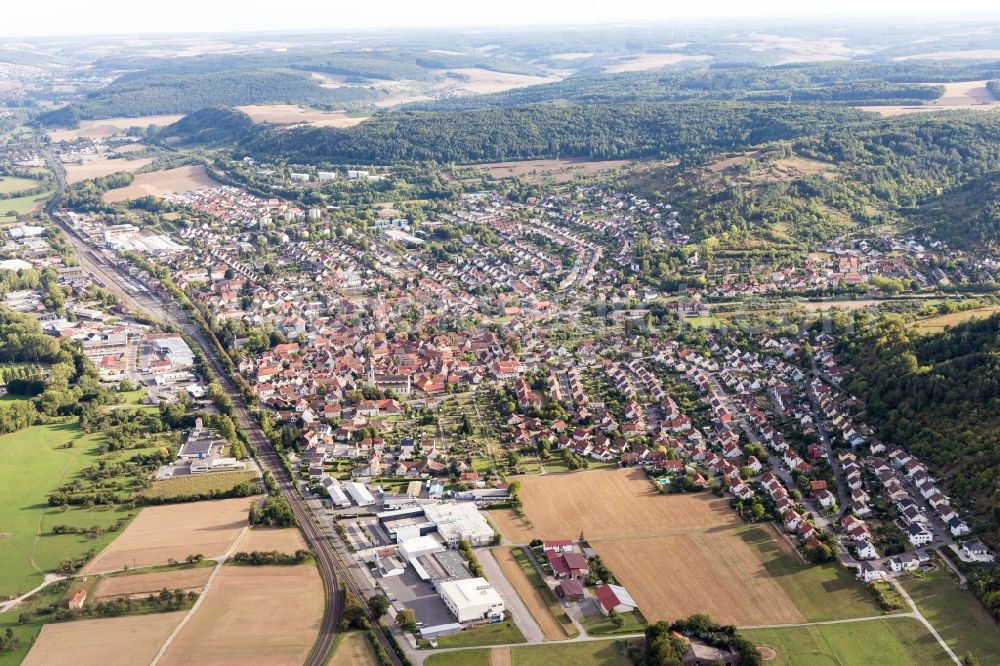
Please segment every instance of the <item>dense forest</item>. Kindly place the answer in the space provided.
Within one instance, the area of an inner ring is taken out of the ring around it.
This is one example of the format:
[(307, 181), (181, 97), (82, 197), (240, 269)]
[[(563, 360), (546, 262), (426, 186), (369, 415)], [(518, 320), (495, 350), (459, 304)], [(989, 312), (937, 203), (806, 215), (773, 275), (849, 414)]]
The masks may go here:
[(724, 65), (705, 67), (676, 67), (664, 70), (615, 74), (599, 73), (576, 75), (555, 83), (534, 86), (487, 95), (459, 97), (436, 101), (411, 104), (407, 109), (453, 112), (560, 101), (593, 104), (609, 104), (639, 102), (673, 102), (689, 100), (819, 102), (846, 104), (922, 104), (940, 97), (943, 88), (927, 83), (942, 83), (950, 81), (991, 79), (1000, 76), (1000, 62), (957, 64), (914, 61), (888, 62), (850, 62), (782, 65), (771, 67)]
[(844, 387), (865, 401), (869, 417), (882, 439), (900, 445), (930, 464), (943, 490), (983, 528), (983, 538), (996, 547), (1000, 546), (1000, 316), (963, 324), (937, 335), (921, 336), (911, 333), (900, 318), (887, 314), (883, 319), (859, 318), (859, 331), (839, 344), (855, 371)]
[(229, 71), (187, 75), (166, 75), (131, 81), (116, 82), (87, 96), (83, 101), (40, 115), (37, 121), (46, 126), (77, 126), (80, 120), (116, 117), (138, 117), (162, 114), (187, 113), (212, 105), (225, 105), (229, 106), (270, 103), (343, 104), (349, 102), (359, 102), (375, 97), (371, 91), (362, 87), (330, 89), (322, 87), (318, 81), (305, 74), (275, 71)]
[(291, 160), (381, 164), (420, 161), (451, 162), (482, 162), (556, 157), (598, 159), (656, 158), (690, 156), (710, 151), (729, 150), (806, 135), (818, 126), (843, 126), (863, 120), (864, 113), (847, 108), (772, 104), (691, 103), (687, 104), (639, 104), (588, 106), (526, 106), (448, 114), (401, 112), (377, 114), (372, 119), (348, 129), (322, 128), (264, 129), (242, 147), (254, 155), (284, 156)]

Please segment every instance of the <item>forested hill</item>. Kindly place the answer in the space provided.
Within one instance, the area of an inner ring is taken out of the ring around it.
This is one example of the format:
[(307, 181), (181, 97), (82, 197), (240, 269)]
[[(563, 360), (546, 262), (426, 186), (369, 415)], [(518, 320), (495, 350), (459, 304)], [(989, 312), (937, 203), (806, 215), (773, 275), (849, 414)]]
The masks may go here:
[(945, 239), (957, 246), (992, 244), (1000, 240), (1000, 170), (970, 181), (961, 187), (932, 199), (916, 211), (914, 218), (919, 225), (937, 237)]
[(557, 157), (578, 157), (592, 159), (620, 159), (654, 157), (678, 157), (711, 151), (739, 149), (772, 141), (799, 137), (821, 127), (843, 126), (863, 121), (865, 114), (848, 108), (774, 104), (689, 103), (685, 104), (634, 104), (591, 106), (538, 105), (454, 113), (387, 112), (349, 129), (319, 128), (265, 129), (242, 147), (257, 155), (285, 156), (292, 160), (382, 164), (417, 161), (456, 162), (484, 162)]
[(985, 529), (984, 538), (995, 547), (1000, 547), (1000, 316), (960, 325), (938, 335), (920, 336), (909, 332), (900, 318), (890, 316), (862, 327), (862, 333), (840, 344), (855, 370), (844, 387), (865, 401), (868, 417), (884, 441), (899, 444), (931, 465), (944, 491)]
[(227, 71), (184, 75), (165, 75), (136, 80), (121, 80), (91, 94), (84, 100), (39, 116), (38, 121), (45, 126), (75, 126), (82, 120), (115, 117), (138, 117), (164, 114), (187, 113), (209, 106), (222, 105), (227, 106), (272, 103), (321, 104), (341, 105), (347, 102), (363, 101), (375, 95), (364, 88), (326, 89), (317, 80), (305, 74), (282, 71)]

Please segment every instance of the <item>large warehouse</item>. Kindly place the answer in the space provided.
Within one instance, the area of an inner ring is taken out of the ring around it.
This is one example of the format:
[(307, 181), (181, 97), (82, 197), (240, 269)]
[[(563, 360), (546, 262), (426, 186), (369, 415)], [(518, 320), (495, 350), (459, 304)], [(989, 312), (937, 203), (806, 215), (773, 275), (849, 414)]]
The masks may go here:
[(498, 620), (503, 618), (505, 607), (503, 600), (487, 580), (483, 578), (469, 578), (441, 583), (439, 589), (441, 596), (449, 610), (453, 613), (459, 622), (464, 624), (485, 621)]

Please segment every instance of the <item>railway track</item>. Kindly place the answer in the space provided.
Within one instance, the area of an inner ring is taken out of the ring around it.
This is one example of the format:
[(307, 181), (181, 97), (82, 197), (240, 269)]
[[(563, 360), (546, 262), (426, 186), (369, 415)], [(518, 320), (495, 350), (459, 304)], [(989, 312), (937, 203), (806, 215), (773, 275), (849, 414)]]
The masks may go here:
[(325, 587), (327, 602), (319, 634), (306, 662), (306, 666), (322, 666), (327, 663), (344, 609), (344, 587), (355, 595), (371, 625), (374, 634), (394, 665), (404, 666), (393, 644), (367, 606), (364, 592), (351, 573), (349, 565), (331, 538), (325, 534), (299, 492), (281, 459), (254, 418), (241, 394), (218, 358), (216, 348), (182, 308), (169, 301), (162, 301), (149, 292), (134, 292), (124, 287), (131, 279), (116, 266), (98, 261), (91, 252), (92, 248), (72, 227), (54, 213), (66, 184), (60, 166), (48, 152), (47, 159), (57, 178), (57, 192), (46, 206), (46, 212), (67, 234), (82, 267), (105, 282), (105, 288), (117, 295), (122, 303), (134, 311), (158, 320), (176, 324), (195, 341), (206, 357), (221, 387), (232, 402), (236, 419), (253, 446), (260, 465), (273, 476), (281, 494), (288, 502), (316, 558), (318, 568)]

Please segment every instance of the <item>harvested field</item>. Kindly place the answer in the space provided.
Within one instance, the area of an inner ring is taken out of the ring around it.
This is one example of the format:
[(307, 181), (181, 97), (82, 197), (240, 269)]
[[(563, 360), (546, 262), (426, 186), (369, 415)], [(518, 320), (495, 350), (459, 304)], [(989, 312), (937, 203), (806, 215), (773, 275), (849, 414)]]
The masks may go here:
[(236, 547), (236, 552), (269, 551), (276, 551), (288, 554), (292, 554), (301, 549), (307, 549), (307, 544), (298, 528), (277, 528), (257, 527), (247, 531)]
[(592, 57), (595, 54), (592, 52), (565, 52), (549, 55), (547, 59), (555, 60), (570, 61), (584, 59)]
[(150, 125), (165, 126), (181, 120), (182, 115), (164, 115), (133, 118), (116, 118), (81, 121), (78, 129), (52, 130), (48, 132), (49, 137), (53, 142), (66, 141), (73, 141), (80, 138), (101, 138), (120, 133), (131, 127), (140, 127), (144, 128)]
[(161, 666), (196, 664), (208, 666), (298, 664), (304, 663), (320, 628), (324, 607), (324, 589), (317, 570), (313, 565), (288, 566), (223, 567), (199, 608), (169, 646), (160, 662)]
[(903, 115), (912, 113), (953, 110), (989, 110), (1000, 108), (1000, 102), (990, 92), (986, 86), (987, 80), (926, 85), (943, 85), (945, 90), (941, 97), (927, 105), (907, 106), (881, 106), (859, 107), (865, 110), (874, 111), (885, 117)]
[(507, 647), (502, 647), (500, 648), (493, 648), (490, 653), (490, 666), (511, 666), (512, 662), (511, 655), (511, 648)]
[(802, 301), (796, 304), (804, 310), (811, 312), (819, 312), (837, 309), (838, 310), (855, 310), (870, 307), (878, 306), (889, 301), (872, 299), (861, 299), (857, 300), (808, 301)]
[(165, 588), (171, 591), (178, 589), (199, 591), (203, 588), (212, 572), (212, 567), (198, 567), (189, 569), (180, 569), (142, 574), (135, 574), (107, 577), (99, 582), (94, 593), (94, 598), (99, 600), (114, 597), (155, 594)]
[(563, 183), (567, 182), (578, 176), (585, 176), (620, 168), (629, 162), (621, 160), (591, 161), (577, 160), (559, 160), (549, 159), (541, 160), (489, 163), (468, 166), (486, 171), (491, 179), (512, 178), (517, 178), (529, 184), (546, 182)]
[(644, 616), (651, 621), (690, 616), (694, 613), (707, 613), (718, 622), (740, 625), (795, 623), (806, 621), (790, 597), (767, 571), (756, 554), (730, 529), (711, 529), (684, 535), (639, 539), (592, 541), (592, 546), (622, 585), (631, 592)]
[(527, 578), (509, 548), (497, 547), (490, 550), (505, 577), (511, 584), (541, 629), (548, 640), (566, 640), (567, 635), (562, 626), (553, 616), (539, 592)]
[(367, 639), (360, 631), (352, 631), (344, 634), (329, 662), (329, 666), (376, 666), (377, 664)]
[(210, 558), (223, 555), (237, 539), (242, 529), (247, 525), (249, 506), (256, 499), (250, 498), (230, 499), (171, 505), (156, 506), (145, 508), (120, 536), (88, 563), (85, 572), (90, 573), (120, 569), (124, 566), (134, 567), (165, 563), (170, 559), (182, 560), (191, 554), (200, 554)]
[(443, 89), (460, 90), (474, 94), (486, 94), (502, 92), (513, 89), (558, 81), (559, 77), (546, 77), (508, 73), (476, 68), (461, 68), (457, 69), (437, 72), (442, 75), (453, 74), (458, 77), (448, 77), (441, 83), (433, 85), (434, 89)]
[(616, 64), (605, 66), (604, 71), (608, 73), (617, 73), (655, 69), (682, 62), (711, 60), (711, 56), (705, 55), (688, 55), (676, 53), (650, 53), (634, 57)]
[(519, 496), (533, 527), (527, 528), (512, 511), (491, 511), (490, 517), (509, 540), (515, 543), (527, 543), (533, 538), (576, 538), (582, 531), (588, 540), (630, 537), (653, 537), (741, 524), (725, 500), (704, 493), (665, 496), (658, 494), (641, 469), (630, 469), (520, 477), (521, 488)]
[(137, 175), (129, 187), (110, 190), (103, 195), (102, 200), (107, 203), (112, 203), (149, 196), (161, 197), (167, 194), (186, 192), (219, 185), (208, 176), (203, 166), (187, 166)]
[(49, 666), (53, 664), (74, 664), (78, 666), (131, 666), (150, 663), (164, 640), (184, 616), (184, 612), (171, 613), (143, 615), (107, 619), (85, 620), (45, 625), (23, 663), (24, 666)]
[(915, 59), (936, 60), (965, 59), (996, 59), (1000, 58), (1000, 49), (980, 49), (974, 50), (940, 51), (898, 57), (894, 60), (911, 60)]
[(341, 128), (353, 126), (364, 121), (366, 117), (352, 117), (343, 112), (326, 111), (295, 105), (276, 104), (278, 105), (254, 105), (236, 107), (247, 114), (256, 123), (308, 125), (318, 127), (336, 127)]
[(87, 161), (80, 164), (69, 164), (65, 165), (66, 174), (68, 183), (73, 184), (84, 180), (106, 176), (119, 172), (135, 172), (152, 163), (152, 158), (143, 158), (132, 160), (121, 158), (111, 158), (104, 157)]

